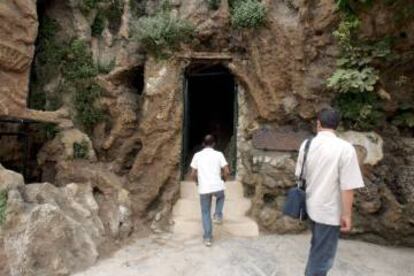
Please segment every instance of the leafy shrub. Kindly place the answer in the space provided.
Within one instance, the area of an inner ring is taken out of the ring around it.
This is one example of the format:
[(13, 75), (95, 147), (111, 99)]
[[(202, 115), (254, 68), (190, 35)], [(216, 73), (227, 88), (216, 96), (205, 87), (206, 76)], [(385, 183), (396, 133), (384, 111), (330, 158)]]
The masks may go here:
[(3, 191), (0, 191), (0, 224), (1, 226), (4, 222), (6, 217), (7, 199), (7, 193), (4, 189)]
[(264, 24), (266, 19), (266, 9), (263, 4), (256, 0), (238, 0), (233, 3), (232, 14), (232, 23), (234, 27), (241, 28), (257, 28)]
[(209, 8), (209, 9), (213, 10), (217, 10), (220, 6), (221, 2), (221, 0), (207, 0), (207, 4)]
[(132, 15), (136, 17), (140, 17), (146, 14), (146, 4), (147, 0), (130, 0), (130, 8)]
[(82, 13), (86, 15), (90, 13), (93, 10), (98, 8), (98, 4), (101, 2), (106, 1), (108, 0), (79, 0), (78, 4), (80, 9)]
[[(56, 40), (56, 35), (61, 28), (57, 21), (49, 17), (45, 16), (40, 18), (40, 23), (38, 39), (38, 44), (36, 48), (36, 52), (37, 58), (40, 63), (44, 65), (46, 64), (50, 67), (59, 65), (65, 54), (61, 44)], [(49, 77), (49, 72), (41, 72), (43, 73), (41, 77)]]
[(327, 86), (341, 93), (361, 93), (374, 91), (375, 85), (379, 78), (377, 71), (370, 67), (366, 67), (361, 70), (355, 69), (337, 69), (331, 77), (327, 81)]
[(363, 93), (343, 93), (337, 96), (335, 102), (336, 107), (340, 110), (345, 127), (360, 130), (372, 129), (378, 127), (380, 123), (380, 121), (384, 118), (384, 114), (381, 108), (380, 101), (377, 94), (374, 92), (367, 92)]
[(397, 126), (402, 127), (414, 128), (414, 105), (406, 103), (405, 104), (401, 104), (398, 111), (397, 110), (397, 115), (393, 118), (392, 123)]
[(115, 32), (119, 29), (120, 26), (122, 21), (122, 17), (124, 9), (124, 2), (121, 0), (108, 0), (106, 1), (110, 1), (110, 5), (108, 5), (104, 11), (105, 15), (105, 16), (108, 20), (109, 29)]
[(53, 139), (58, 132), (59, 132), (58, 128), (55, 124), (51, 123), (46, 123), (41, 125), (41, 133), (42, 133), (45, 140), (49, 140)]
[(101, 61), (97, 63), (97, 69), (100, 75), (101, 74), (107, 74), (113, 70), (116, 64), (116, 63), (115, 59), (113, 59), (109, 62), (101, 62)]
[(83, 125), (88, 132), (99, 122), (103, 120), (103, 113), (101, 109), (96, 106), (96, 101), (100, 98), (101, 92), (101, 88), (96, 84), (92, 82), (88, 81), (84, 81), (77, 84), (76, 89), (72, 97), (72, 104), (76, 112), (75, 118), (77, 122)]
[(379, 79), (379, 72), (372, 66), (376, 61), (387, 57), (391, 54), (390, 45), (390, 41), (386, 39), (374, 43), (367, 41), (363, 41), (358, 38), (357, 31), (359, 30), (360, 22), (358, 18), (352, 14), (347, 14), (342, 17), (342, 20), (334, 34), (340, 49), (340, 54), (337, 60), (337, 69), (327, 81), (327, 86), (339, 94), (335, 98), (336, 105), (343, 115), (344, 124), (349, 127), (364, 130), (375, 128), (384, 117), (384, 113), (380, 104), (380, 100), (375, 91), (376, 85)]
[(78, 39), (74, 39), (70, 44), (67, 50), (65, 63), (63, 67), (63, 73), (65, 77), (69, 80), (76, 80), (80, 79), (89, 78), (96, 76), (98, 72), (97, 67), (93, 63), (91, 54), (88, 50), (88, 46), (85, 41)]
[[(359, 6), (368, 6), (372, 5), (373, 1), (374, 0), (335, 0), (338, 9), (346, 13), (354, 13), (356, 8)], [(394, 0), (390, 0), (392, 1)]]
[(88, 157), (89, 149), (89, 145), (87, 141), (85, 140), (84, 140), (80, 143), (75, 142), (73, 145), (73, 158), (76, 159), (85, 159)]
[(349, 50), (352, 45), (353, 42), (356, 37), (356, 32), (360, 26), (361, 22), (360, 21), (356, 16), (352, 15), (346, 15), (342, 17), (342, 19), (337, 28), (333, 33), (334, 37), (335, 37), (337, 42), (343, 51)]
[[(90, 130), (94, 125), (102, 119), (102, 112), (96, 105), (97, 100), (100, 95), (100, 89), (95, 83), (94, 78), (102, 68), (94, 64), (88, 45), (84, 40), (76, 39), (70, 42), (58, 40), (56, 35), (60, 28), (59, 24), (53, 19), (46, 17), (41, 17), (39, 32), (38, 45), (36, 52), (36, 60), (34, 69), (32, 72), (29, 106), (40, 110), (55, 110), (60, 107), (62, 103), (63, 93), (70, 93), (70, 98), (75, 111), (74, 117), (76, 121), (82, 125), (86, 130)], [(46, 93), (43, 86), (60, 75), (62, 77), (59, 84), (53, 93)], [(109, 69), (109, 65), (104, 69)]]
[(56, 35), (60, 29), (60, 27), (57, 21), (47, 16), (44, 16), (40, 18), (38, 41), (36, 48), (36, 57), (35, 68), (31, 72), (30, 93), (28, 102), (30, 108), (41, 110), (53, 110), (49, 105), (49, 96), (43, 90), (44, 84), (49, 82), (52, 78), (56, 76), (59, 71), (59, 68), (65, 55), (65, 51), (60, 42), (56, 40)]
[(95, 18), (93, 23), (91, 27), (91, 32), (92, 36), (97, 37), (101, 35), (105, 27), (105, 19), (104, 14), (100, 11), (98, 11)]
[(194, 30), (193, 26), (189, 23), (185, 21), (172, 16), (168, 11), (163, 10), (152, 16), (141, 17), (134, 25), (135, 37), (149, 53), (153, 54), (158, 57), (162, 57), (166, 55), (165, 50), (173, 50), (177, 48), (181, 42), (187, 42), (190, 40)]

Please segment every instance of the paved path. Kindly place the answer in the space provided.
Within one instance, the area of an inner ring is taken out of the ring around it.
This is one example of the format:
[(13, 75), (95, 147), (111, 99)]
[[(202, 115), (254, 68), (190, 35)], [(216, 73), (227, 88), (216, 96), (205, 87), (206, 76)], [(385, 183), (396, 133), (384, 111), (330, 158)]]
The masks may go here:
[[(115, 253), (112, 257), (101, 261), (95, 266), (84, 272), (74, 275), (79, 276), (201, 276), (290, 276), (303, 275), (309, 244), (309, 235), (280, 235), (264, 236), (253, 238), (225, 238), (216, 241), (211, 248), (204, 247), (199, 238), (179, 238), (166, 235), (139, 240)], [(330, 276), (414, 276), (414, 249), (385, 247), (358, 241), (341, 240), (335, 265)]]
[[(225, 183), (226, 189), (226, 196), (223, 213), (224, 213), (224, 221), (223, 225), (213, 225), (214, 237), (236, 236), (239, 237), (254, 237), (259, 235), (259, 229), (257, 223), (253, 220), (245, 215), (250, 208), (252, 200), (244, 198), (243, 193), (243, 187), (241, 183), (237, 181), (229, 181)], [(196, 184), (194, 182), (182, 181), (180, 189), (180, 197), (173, 209), (174, 231), (175, 234), (186, 235), (187, 237), (196, 236), (198, 237), (202, 231), (200, 202)], [(214, 212), (215, 206), (213, 198), (212, 214)]]

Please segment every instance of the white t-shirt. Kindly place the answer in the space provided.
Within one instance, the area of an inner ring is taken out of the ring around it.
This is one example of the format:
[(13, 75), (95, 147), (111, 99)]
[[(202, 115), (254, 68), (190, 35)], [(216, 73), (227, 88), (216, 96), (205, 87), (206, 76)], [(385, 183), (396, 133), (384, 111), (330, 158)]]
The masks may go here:
[(198, 190), (200, 194), (205, 194), (220, 191), (225, 189), (224, 182), (221, 178), (221, 169), (225, 167), (228, 163), (226, 161), (224, 156), (221, 152), (217, 151), (209, 147), (207, 147), (200, 151), (196, 153), (193, 158), (190, 167), (197, 170), (198, 178)]
[[(325, 131), (321, 131), (312, 141), (309, 150), (305, 167), (304, 175), (307, 184), (306, 195), (307, 212), (309, 216), (313, 221), (324, 224), (333, 225), (340, 225), (340, 220), (342, 205), (341, 190), (349, 190), (364, 187), (363, 181), (355, 149), (351, 144), (337, 137), (333, 132)], [(296, 176), (299, 177), (303, 159), (305, 141), (300, 149), (296, 170)]]

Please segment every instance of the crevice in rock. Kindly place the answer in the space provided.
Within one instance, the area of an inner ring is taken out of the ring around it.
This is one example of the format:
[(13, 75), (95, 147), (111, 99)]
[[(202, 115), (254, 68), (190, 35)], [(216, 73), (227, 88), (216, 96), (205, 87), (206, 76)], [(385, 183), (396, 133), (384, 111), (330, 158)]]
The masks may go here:
[(123, 159), (122, 164), (121, 171), (125, 173), (127, 173), (132, 168), (137, 155), (141, 149), (142, 148), (142, 144), (140, 141), (136, 141), (131, 147), (130, 149), (125, 155)]

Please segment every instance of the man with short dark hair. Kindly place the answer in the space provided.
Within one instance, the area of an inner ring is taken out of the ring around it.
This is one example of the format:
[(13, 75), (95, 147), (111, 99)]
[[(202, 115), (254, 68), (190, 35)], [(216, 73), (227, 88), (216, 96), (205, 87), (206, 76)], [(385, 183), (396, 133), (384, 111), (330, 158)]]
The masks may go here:
[[(317, 128), (318, 134), (312, 139), (306, 161), (304, 174), (306, 182), (306, 199), (307, 211), (310, 221), (312, 234), (310, 251), (305, 273), (306, 276), (325, 276), (333, 264), (340, 232), (350, 232), (352, 224), (353, 189), (360, 188), (364, 185), (355, 149), (351, 144), (337, 137), (335, 133), (340, 121), (339, 114), (333, 109), (324, 109), (319, 112), (317, 120)], [(305, 142), (300, 149), (295, 175), (299, 176), (304, 154)]]
[(200, 195), (200, 201), (202, 217), (202, 223), (204, 231), (203, 239), (206, 246), (212, 246), (212, 237), (211, 204), (213, 195), (216, 197), (216, 206), (214, 216), (214, 222), (218, 224), (222, 224), (224, 201), (225, 197), (224, 192), (224, 182), (221, 177), (222, 171), (225, 179), (229, 176), (229, 168), (224, 156), (221, 152), (214, 150), (215, 142), (214, 136), (210, 135), (206, 135), (203, 142), (204, 149), (195, 154), (190, 165), (192, 169), (192, 177), (198, 184), (198, 191)]

